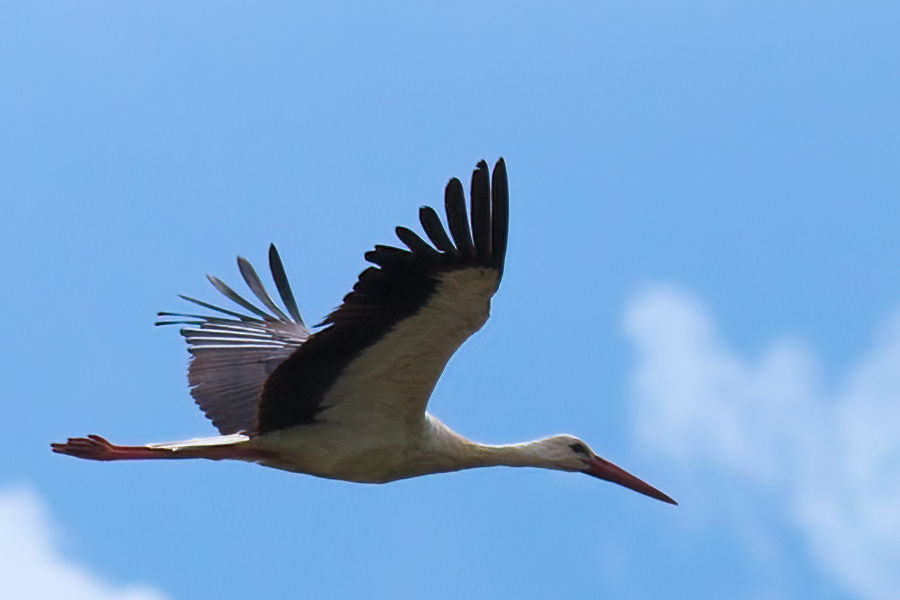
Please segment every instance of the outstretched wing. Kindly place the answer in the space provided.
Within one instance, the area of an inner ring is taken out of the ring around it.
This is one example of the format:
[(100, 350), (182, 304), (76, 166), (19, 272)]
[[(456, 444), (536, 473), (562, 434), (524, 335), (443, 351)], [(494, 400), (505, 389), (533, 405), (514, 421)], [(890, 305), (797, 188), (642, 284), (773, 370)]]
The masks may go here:
[(181, 298), (226, 316), (216, 316), (163, 312), (158, 313), (162, 318), (156, 325), (184, 324), (181, 334), (185, 337), (191, 357), (188, 374), (192, 395), (199, 406), (223, 435), (255, 430), (258, 399), (266, 378), (309, 337), (310, 333), (303, 323), (277, 250), (273, 244), (269, 249), (269, 262), (272, 275), (287, 314), (273, 302), (251, 264), (243, 258), (238, 257), (238, 266), (247, 285), (266, 310), (253, 305), (216, 277), (208, 276), (210, 281), (221, 293), (251, 314), (244, 314), (185, 296)]
[(508, 183), (503, 159), (495, 164), (492, 180), (486, 162), (480, 161), (471, 178), (471, 230), (461, 182), (453, 178), (445, 190), (445, 207), (450, 237), (431, 207), (420, 208), (419, 217), (430, 244), (408, 228), (398, 227), (395, 232), (408, 249), (378, 245), (364, 257), (377, 266), (364, 270), (342, 304), (323, 321), (324, 328), (313, 335), (275, 369), (265, 382), (257, 413), (256, 434), (323, 420), (371, 429), (381, 423), (422, 418), (430, 394), (451, 355), (488, 318), (490, 301), (502, 277), (508, 234)]

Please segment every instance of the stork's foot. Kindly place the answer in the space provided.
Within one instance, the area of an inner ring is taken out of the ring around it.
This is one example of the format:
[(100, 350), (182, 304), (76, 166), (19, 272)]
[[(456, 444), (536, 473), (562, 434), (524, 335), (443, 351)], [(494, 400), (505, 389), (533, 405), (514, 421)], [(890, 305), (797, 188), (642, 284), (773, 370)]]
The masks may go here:
[(52, 443), (51, 446), (53, 452), (85, 459), (104, 461), (117, 459), (119, 457), (115, 446), (102, 437), (97, 435), (90, 435), (86, 438), (69, 438), (66, 443)]

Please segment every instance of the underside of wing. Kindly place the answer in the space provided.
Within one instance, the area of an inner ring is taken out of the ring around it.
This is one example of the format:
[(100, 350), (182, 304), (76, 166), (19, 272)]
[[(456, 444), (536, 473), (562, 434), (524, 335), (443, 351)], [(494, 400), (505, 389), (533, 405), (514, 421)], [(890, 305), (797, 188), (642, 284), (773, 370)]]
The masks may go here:
[(363, 271), (342, 304), (326, 318), (321, 329), (278, 366), (265, 382), (257, 414), (256, 434), (314, 422), (341, 414), (341, 418), (364, 417), (373, 411), (422, 414), (432, 389), (450, 356), (487, 319), (490, 302), (502, 276), (507, 244), (508, 222), (508, 190), (505, 164), (501, 158), (490, 175), (487, 164), (481, 160), (472, 176), (471, 213), (467, 215), (463, 186), (458, 179), (452, 179), (445, 189), (445, 207), (449, 236), (435, 210), (423, 206), (418, 214), (429, 243), (408, 228), (398, 227), (396, 233), (407, 249), (378, 245), (364, 257), (376, 265)]
[(245, 282), (264, 308), (255, 306), (217, 278), (208, 275), (209, 280), (221, 293), (250, 314), (224, 308), (185, 296), (180, 297), (204, 308), (217, 312), (221, 316), (160, 312), (158, 325), (180, 324), (191, 355), (188, 376), (192, 395), (198, 405), (223, 435), (254, 431), (256, 424), (257, 406), (265, 379), (311, 335), (302, 320), (277, 250), (274, 245), (269, 248), (270, 269), (286, 312), (271, 299), (254, 269), (246, 259), (238, 258), (238, 265)]

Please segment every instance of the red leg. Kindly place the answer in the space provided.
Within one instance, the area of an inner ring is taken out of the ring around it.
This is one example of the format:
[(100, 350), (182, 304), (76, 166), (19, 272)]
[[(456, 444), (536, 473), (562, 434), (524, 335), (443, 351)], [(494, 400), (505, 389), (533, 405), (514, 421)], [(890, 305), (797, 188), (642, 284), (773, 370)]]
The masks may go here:
[(84, 459), (103, 461), (124, 460), (201, 458), (216, 460), (227, 459), (250, 460), (258, 460), (271, 457), (270, 453), (264, 451), (245, 448), (233, 445), (188, 447), (176, 449), (141, 446), (115, 446), (99, 435), (90, 435), (86, 438), (69, 438), (66, 443), (51, 443), (53, 452)]

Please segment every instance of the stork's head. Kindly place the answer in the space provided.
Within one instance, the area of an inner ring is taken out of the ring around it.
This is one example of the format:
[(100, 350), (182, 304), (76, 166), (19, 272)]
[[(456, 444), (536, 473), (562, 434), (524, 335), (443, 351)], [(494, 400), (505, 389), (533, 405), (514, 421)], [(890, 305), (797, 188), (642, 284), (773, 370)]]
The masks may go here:
[(677, 502), (665, 494), (612, 463), (598, 456), (581, 440), (569, 435), (558, 435), (539, 441), (541, 455), (549, 464), (552, 468), (568, 471), (579, 471), (598, 478), (620, 485), (661, 501), (677, 505)]

